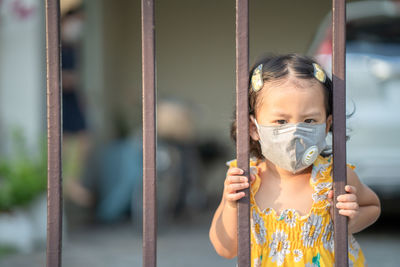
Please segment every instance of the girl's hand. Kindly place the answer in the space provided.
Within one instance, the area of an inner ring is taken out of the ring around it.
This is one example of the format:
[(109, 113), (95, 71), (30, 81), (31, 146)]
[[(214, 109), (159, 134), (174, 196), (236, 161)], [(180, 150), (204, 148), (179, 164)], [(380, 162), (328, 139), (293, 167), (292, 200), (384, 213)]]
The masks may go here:
[[(249, 187), (248, 180), (246, 176), (242, 176), (243, 174), (243, 170), (235, 167), (232, 167), (228, 169), (226, 177), (224, 184), (224, 190), (223, 197), (226, 202), (233, 207), (236, 207), (236, 201), (244, 197), (246, 193), (242, 192), (236, 192)], [(254, 172), (254, 167), (251, 167), (250, 172), (250, 177), (252, 183), (255, 179)]]
[[(339, 214), (349, 217), (349, 225), (352, 224), (355, 219), (359, 214), (359, 204), (358, 204), (356, 192), (357, 192), (356, 187), (350, 185), (346, 185), (345, 188), (346, 194), (340, 195), (337, 198), (336, 208), (340, 209), (339, 210)], [(331, 204), (331, 209), (330, 209), (332, 221), (334, 217), (333, 214), (333, 191), (331, 190), (328, 194), (328, 199)]]

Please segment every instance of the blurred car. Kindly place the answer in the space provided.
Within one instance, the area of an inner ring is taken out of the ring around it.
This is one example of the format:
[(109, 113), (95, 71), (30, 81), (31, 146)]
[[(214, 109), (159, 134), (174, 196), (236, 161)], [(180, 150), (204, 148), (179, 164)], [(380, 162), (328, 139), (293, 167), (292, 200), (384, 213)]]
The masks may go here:
[[(400, 2), (386, 1), (361, 1), (347, 4), (346, 45), (346, 65), (347, 113), (355, 112), (347, 121), (350, 138), (347, 144), (347, 156), (348, 162), (355, 164), (357, 173), (362, 181), (373, 189), (383, 199), (389, 199), (400, 198), (400, 42)], [(328, 14), (320, 25), (308, 51), (308, 55), (313, 56), (330, 74), (332, 47), (331, 14)], [(396, 205), (385, 205), (383, 211), (400, 213), (400, 211)]]

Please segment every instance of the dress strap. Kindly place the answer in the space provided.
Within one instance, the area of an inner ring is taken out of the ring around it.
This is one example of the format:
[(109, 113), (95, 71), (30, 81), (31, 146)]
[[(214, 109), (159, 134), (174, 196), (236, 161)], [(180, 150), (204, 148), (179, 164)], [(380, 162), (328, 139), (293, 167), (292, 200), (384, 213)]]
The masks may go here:
[(332, 188), (332, 164), (331, 157), (322, 157), (320, 154), (313, 164), (313, 167), (310, 180), (310, 183), (314, 190), (312, 196), (313, 202), (313, 206), (317, 208), (327, 208), (330, 204), (327, 198), (328, 193)]
[[(333, 156), (326, 157), (322, 157), (320, 154), (316, 160), (313, 165), (313, 167), (310, 182), (314, 190), (312, 197), (316, 207), (324, 208), (330, 205), (327, 199), (328, 192), (332, 189), (333, 181), (332, 173), (333, 167)], [(355, 166), (351, 164), (346, 164), (350, 168), (354, 170)]]

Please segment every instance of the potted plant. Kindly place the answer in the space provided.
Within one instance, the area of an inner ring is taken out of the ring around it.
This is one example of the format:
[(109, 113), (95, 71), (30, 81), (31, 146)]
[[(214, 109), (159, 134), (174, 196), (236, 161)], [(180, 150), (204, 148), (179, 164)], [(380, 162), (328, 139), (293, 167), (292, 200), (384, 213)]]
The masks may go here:
[(0, 156), (0, 254), (14, 250), (26, 252), (32, 251), (34, 245), (38, 242), (43, 242), (46, 237), (46, 214), (47, 210), (46, 197), (47, 180), (46, 175), (47, 163), (45, 146), (41, 145), (39, 151), (33, 153), (28, 150), (24, 137), (19, 130), (13, 133), (13, 154), (5, 156)]

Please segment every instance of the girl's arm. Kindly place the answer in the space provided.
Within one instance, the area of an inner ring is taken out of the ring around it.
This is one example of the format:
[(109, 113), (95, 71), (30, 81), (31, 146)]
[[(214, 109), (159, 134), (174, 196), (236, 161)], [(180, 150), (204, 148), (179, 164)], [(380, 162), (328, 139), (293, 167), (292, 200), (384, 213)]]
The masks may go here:
[(221, 256), (229, 259), (234, 258), (237, 254), (237, 208), (229, 204), (225, 203), (223, 198), (213, 218), (209, 233), (210, 240), (214, 247), (217, 253)]
[[(234, 258), (237, 254), (237, 200), (242, 198), (244, 196), (244, 192), (236, 192), (239, 190), (249, 187), (249, 184), (246, 176), (240, 176), (244, 172), (238, 168), (230, 168), (227, 173), (227, 176), (225, 180), (223, 196), (221, 202), (216, 211), (213, 218), (209, 233), (210, 240), (219, 255), (226, 258)], [(251, 176), (251, 180), (254, 180), (254, 176)]]
[(341, 195), (337, 197), (338, 202), (336, 206), (339, 210), (339, 213), (349, 217), (349, 221), (348, 228), (349, 234), (357, 233), (371, 225), (378, 219), (381, 210), (379, 198), (377, 196), (370, 188), (361, 182), (357, 175), (352, 169), (348, 167), (347, 172), (348, 185), (345, 188), (347, 194)]

